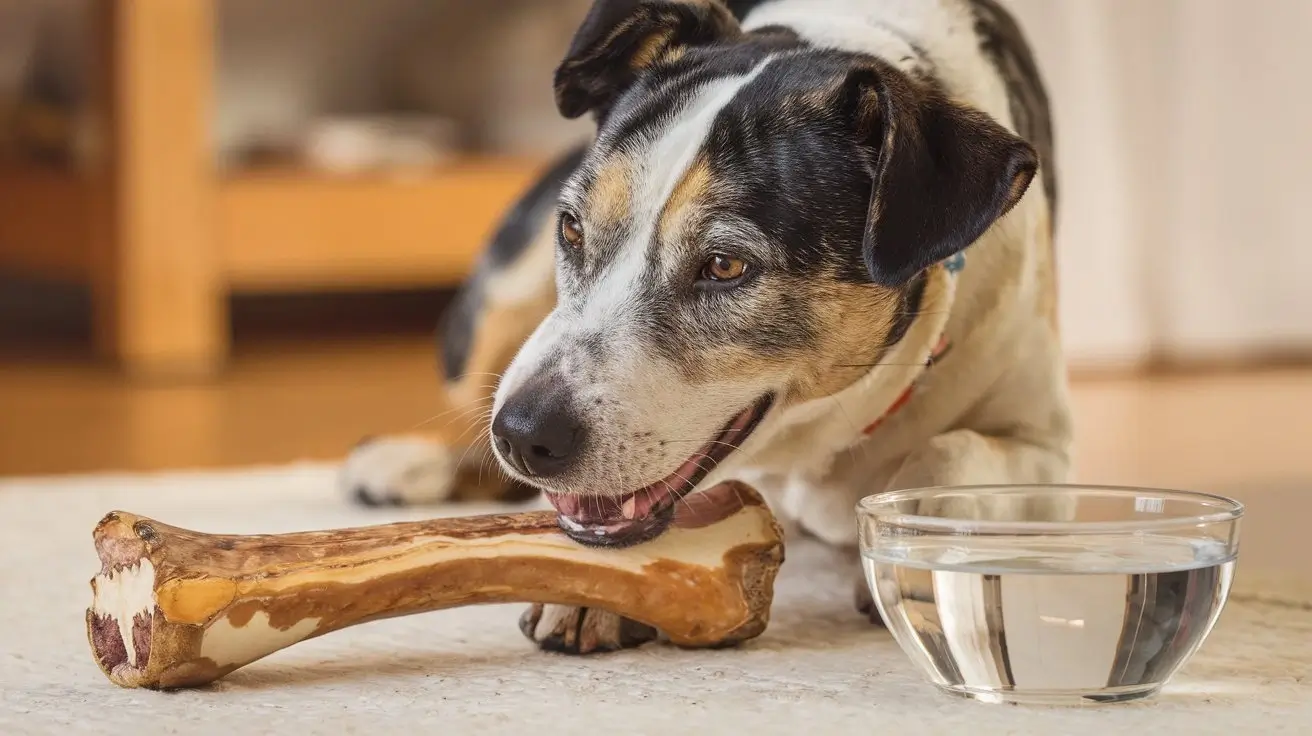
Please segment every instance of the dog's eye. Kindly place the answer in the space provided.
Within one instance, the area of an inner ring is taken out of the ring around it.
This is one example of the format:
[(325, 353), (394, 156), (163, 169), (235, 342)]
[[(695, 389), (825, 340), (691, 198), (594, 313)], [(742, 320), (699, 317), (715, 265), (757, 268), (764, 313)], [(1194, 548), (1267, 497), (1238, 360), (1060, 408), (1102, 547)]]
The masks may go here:
[(701, 271), (701, 278), (716, 282), (730, 282), (739, 279), (747, 272), (748, 264), (742, 259), (722, 254), (714, 254), (704, 264)]
[(574, 248), (582, 247), (584, 236), (582, 226), (574, 216), (568, 213), (561, 213), (559, 220), (559, 224), (560, 234), (565, 243)]

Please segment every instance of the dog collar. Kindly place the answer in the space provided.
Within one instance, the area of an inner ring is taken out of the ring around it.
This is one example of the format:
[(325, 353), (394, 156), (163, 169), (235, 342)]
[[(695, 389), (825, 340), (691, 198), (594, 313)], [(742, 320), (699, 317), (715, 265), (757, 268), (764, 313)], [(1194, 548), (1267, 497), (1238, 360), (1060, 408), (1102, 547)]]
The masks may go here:
[[(919, 371), (901, 391), (887, 408), (872, 421), (866, 424), (861, 432), (861, 436), (869, 436), (906, 405), (910, 402), (926, 372), (950, 350), (951, 343), (946, 334), (946, 319), (942, 319), (935, 325), (938, 337)], [(959, 253), (939, 264), (937, 282), (940, 287), (934, 306), (936, 310), (946, 313), (953, 300), (957, 275), (963, 270), (965, 263), (965, 255)], [(925, 312), (925, 303), (922, 298), (920, 311)], [(931, 271), (931, 281), (935, 281), (934, 275)]]
[(951, 343), (944, 334), (938, 342), (925, 363), (921, 375), (916, 377), (910, 385), (906, 387), (883, 414), (864, 427), (861, 434), (867, 436), (872, 434), (877, 429), (889, 418), (896, 413), (908, 403), (916, 392), (920, 379), (929, 368), (949, 351)]

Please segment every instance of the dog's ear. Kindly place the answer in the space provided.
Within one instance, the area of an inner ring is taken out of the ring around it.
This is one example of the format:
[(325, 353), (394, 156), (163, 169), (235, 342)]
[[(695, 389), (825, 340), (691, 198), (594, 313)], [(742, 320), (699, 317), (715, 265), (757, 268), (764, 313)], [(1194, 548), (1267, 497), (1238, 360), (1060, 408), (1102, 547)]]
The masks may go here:
[(984, 114), (956, 104), (935, 89), (879, 62), (851, 69), (844, 82), (841, 95), (845, 112), (854, 121), (860, 141), (872, 151), (871, 177), (873, 181), (862, 246), (864, 260), (873, 282), (891, 286), (905, 284), (923, 269), (963, 251), (1021, 199), (1038, 169), (1038, 157), (1033, 147)]
[(599, 119), (603, 118), (613, 102), (635, 79), (642, 70), (662, 61), (674, 58), (686, 48), (736, 36), (741, 32), (737, 21), (720, 0), (596, 0), (577, 32), (564, 59), (555, 72), (554, 85), (557, 107), (563, 116), (573, 119), (591, 111)]

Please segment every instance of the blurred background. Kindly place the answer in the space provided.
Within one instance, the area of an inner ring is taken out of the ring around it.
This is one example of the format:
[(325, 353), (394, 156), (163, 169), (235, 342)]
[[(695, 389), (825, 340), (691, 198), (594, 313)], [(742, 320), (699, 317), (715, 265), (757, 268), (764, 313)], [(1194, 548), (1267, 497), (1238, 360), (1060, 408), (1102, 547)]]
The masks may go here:
[[(408, 430), (441, 411), (432, 333), (451, 287), (461, 281), (501, 211), (552, 154), (588, 135), (587, 122), (562, 121), (552, 106), (550, 76), (589, 0), (3, 0), (0, 4), (0, 475), (219, 467), (339, 458), (360, 435)], [(1270, 487), (1293, 499), (1311, 476), (1312, 292), (1303, 287), (1312, 262), (1304, 216), (1312, 195), (1311, 2), (1304, 0), (1010, 0), (1038, 55), (1055, 108), (1062, 194), (1058, 236), (1062, 315), (1080, 426), (1079, 471), (1083, 480), (1212, 488), (1243, 494)]]

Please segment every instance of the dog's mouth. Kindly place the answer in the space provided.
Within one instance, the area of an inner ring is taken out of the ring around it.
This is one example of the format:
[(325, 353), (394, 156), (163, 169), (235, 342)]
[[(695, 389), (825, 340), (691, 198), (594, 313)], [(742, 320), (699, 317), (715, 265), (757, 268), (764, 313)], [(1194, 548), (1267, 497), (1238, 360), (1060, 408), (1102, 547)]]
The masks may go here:
[(773, 395), (767, 394), (742, 411), (711, 439), (668, 475), (652, 484), (620, 496), (599, 496), (546, 493), (547, 498), (558, 512), (560, 528), (569, 536), (580, 543), (592, 546), (621, 547), (640, 543), (657, 537), (668, 527), (673, 518), (676, 504), (695, 489), (700, 482), (726, 458), (740, 447), (761, 422), (773, 403)]

